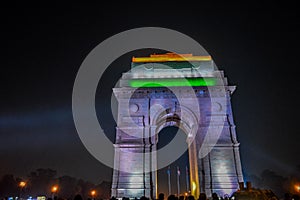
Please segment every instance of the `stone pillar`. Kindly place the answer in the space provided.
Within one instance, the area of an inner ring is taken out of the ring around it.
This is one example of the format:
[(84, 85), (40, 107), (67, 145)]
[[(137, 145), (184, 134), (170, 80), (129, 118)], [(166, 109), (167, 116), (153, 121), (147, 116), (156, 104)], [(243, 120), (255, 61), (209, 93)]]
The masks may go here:
[(151, 163), (151, 170), (150, 174), (151, 178), (150, 182), (151, 192), (150, 197), (153, 199), (157, 199), (158, 197), (157, 190), (158, 192), (157, 183), (157, 144), (158, 140), (156, 130), (157, 127), (156, 126), (152, 126), (149, 128), (150, 132), (150, 140), (149, 140), (151, 144), (151, 159), (150, 157)]
[(196, 136), (198, 124), (193, 124), (191, 130), (191, 132), (186, 135), (188, 136), (187, 138), (189, 157), (189, 165), (190, 173), (189, 171), (190, 179), (190, 186), (191, 194), (196, 198), (198, 198), (200, 194), (200, 184), (199, 177), (198, 162), (198, 158), (197, 141)]
[(203, 170), (204, 174), (204, 181), (202, 181), (206, 184), (204, 185), (203, 185), (200, 187), (204, 189), (204, 191), (202, 192), (206, 193), (207, 196), (211, 196), (212, 194), (211, 175), (211, 169), (210, 156), (208, 153), (208, 155), (203, 158), (202, 157), (203, 163), (203, 168), (200, 169)]
[(127, 197), (131, 197), (131, 198), (144, 196), (153, 198), (157, 197), (154, 191), (156, 188), (156, 143), (152, 142), (155, 138), (152, 139), (150, 129), (149, 127), (121, 127), (123, 128), (118, 127), (117, 129), (115, 149), (115, 154), (114, 165), (115, 167), (113, 175), (112, 191), (112, 195), (118, 198)]
[(115, 144), (115, 168), (120, 168), (114, 170), (113, 179), (112, 191), (112, 195), (118, 198), (125, 197), (138, 197), (146, 195), (150, 193), (150, 192), (146, 190), (146, 183), (147, 175), (145, 172), (145, 163), (144, 161), (148, 158), (145, 158), (145, 154), (142, 153), (148, 150), (146, 146), (142, 145)]
[(199, 197), (200, 193), (199, 177), (198, 174), (198, 168), (196, 144), (196, 141), (194, 141), (190, 144), (189, 145), (189, 155), (190, 175), (190, 183), (191, 193), (195, 198)]
[(239, 184), (240, 182), (244, 182), (242, 170), (240, 155), (239, 148), (239, 143), (238, 143), (234, 145), (234, 149), (233, 149), (234, 151), (235, 161), (236, 171)]

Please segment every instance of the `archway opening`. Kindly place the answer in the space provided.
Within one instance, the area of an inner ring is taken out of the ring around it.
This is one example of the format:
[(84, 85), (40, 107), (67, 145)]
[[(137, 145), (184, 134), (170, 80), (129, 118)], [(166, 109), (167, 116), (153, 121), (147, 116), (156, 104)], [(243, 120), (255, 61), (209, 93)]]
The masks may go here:
[[(186, 192), (189, 192), (190, 188), (189, 177), (189, 158), (188, 145), (186, 141), (187, 135), (183, 130), (175, 126), (168, 126), (160, 130), (158, 134), (158, 139), (157, 148), (159, 149), (169, 144), (172, 139), (176, 136), (180, 138), (180, 142), (178, 145), (185, 147), (186, 151), (172, 163), (170, 165), (158, 170), (157, 173), (157, 179), (158, 193), (164, 193), (165, 197), (167, 198), (169, 194), (169, 186), (170, 184), (171, 194), (178, 194), (178, 183), (179, 185), (179, 191), (180, 195), (185, 195)], [(158, 163), (162, 159), (158, 153), (157, 158)]]

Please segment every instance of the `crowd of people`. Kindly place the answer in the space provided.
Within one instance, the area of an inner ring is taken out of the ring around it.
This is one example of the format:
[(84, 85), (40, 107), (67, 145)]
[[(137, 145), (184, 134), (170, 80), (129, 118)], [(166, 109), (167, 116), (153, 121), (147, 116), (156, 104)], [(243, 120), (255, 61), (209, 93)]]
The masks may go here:
[[(165, 196), (163, 193), (160, 193), (157, 200), (208, 200), (208, 198), (205, 193), (202, 193), (200, 194), (198, 199), (194, 199), (196, 198), (192, 195), (187, 196), (183, 196), (169, 195), (166, 199)], [(211, 199), (214, 200), (230, 200), (229, 196), (220, 197), (215, 193), (213, 193)], [(150, 199), (144, 196), (141, 196), (139, 200), (150, 200)], [(129, 198), (125, 197), (123, 197), (122, 200), (129, 200)], [(109, 200), (118, 200), (114, 197), (113, 197)], [(137, 198), (135, 199), (138, 200)]]
[[(169, 195), (166, 199), (165, 196), (163, 193), (161, 193), (157, 196), (159, 197), (155, 200), (239, 200), (238, 198), (230, 197), (226, 195), (222, 197), (215, 193), (212, 194), (211, 198), (208, 198), (206, 194), (204, 193), (200, 193), (199, 197), (197, 199), (193, 196), (191, 195), (187, 196), (183, 196)], [(300, 196), (298, 195), (291, 195), (287, 193), (286, 193), (282, 199), (279, 200), (299, 200), (300, 200)], [(72, 200), (84, 200), (84, 199), (80, 194), (76, 194)], [(135, 198), (134, 200), (151, 200), (150, 198), (143, 196), (139, 198)], [(65, 199), (55, 196), (53, 197), (55, 198), (49, 198), (46, 200), (65, 200)], [(127, 197), (123, 197), (122, 200), (129, 200), (131, 199)], [(275, 199), (277, 200), (279, 199), (271, 197), (266, 199), (271, 200)], [(110, 200), (118, 200), (117, 198), (113, 197), (111, 197)], [(89, 198), (86, 200), (96, 200), (93, 198)], [(3, 198), (2, 200), (7, 200), (7, 198)], [(257, 198), (253, 198), (256, 200)], [(251, 200), (253, 199), (251, 198), (250, 198)], [(257, 199), (259, 199), (262, 200), (259, 198)]]
[[(191, 195), (189, 196), (181, 196), (169, 195), (166, 199), (163, 193), (160, 193), (157, 200), (239, 200), (239, 198), (231, 197), (230, 197), (227, 195), (223, 196), (223, 197), (218, 195), (217, 193), (213, 193), (211, 197), (209, 199), (205, 193), (200, 193), (199, 198), (196, 199), (195, 197)], [(286, 193), (282, 199), (279, 200), (300, 200), (300, 196), (295, 194), (293, 195), (288, 194), (290, 193)], [(139, 200), (150, 200), (150, 199), (144, 196), (141, 196)], [(273, 196), (271, 197), (267, 198), (269, 200), (278, 200), (278, 198)], [(123, 197), (122, 200), (129, 200), (129, 198)], [(109, 200), (118, 200), (114, 197), (113, 197)], [(255, 199), (263, 200), (258, 197), (253, 199), (257, 200)], [(248, 198), (246, 199), (250, 199), (252, 200), (252, 198)], [(135, 200), (138, 200), (137, 197)], [(244, 197), (243, 200), (245, 199)], [(77, 198), (76, 200), (78, 200)]]
[[(160, 193), (157, 200), (208, 200), (208, 199), (205, 193), (201, 193), (198, 199), (195, 199), (195, 197), (191, 195), (187, 196), (179, 196), (179, 197), (175, 195), (169, 195), (166, 199), (165, 196), (163, 193)], [(223, 197), (219, 197), (216, 193), (213, 193), (212, 196), (212, 200), (229, 200), (231, 199), (227, 196)], [(84, 200), (82, 196), (79, 194), (77, 194), (74, 198), (73, 200)], [(135, 200), (151, 200), (150, 198), (143, 196), (139, 198), (135, 198)], [(49, 198), (46, 200), (64, 200), (56, 197), (53, 198), (55, 199)], [(127, 197), (123, 197), (122, 200), (129, 200), (131, 199)], [(110, 200), (117, 200), (117, 198), (113, 197), (112, 196)], [(89, 198), (89, 199), (86, 200), (94, 200)]]

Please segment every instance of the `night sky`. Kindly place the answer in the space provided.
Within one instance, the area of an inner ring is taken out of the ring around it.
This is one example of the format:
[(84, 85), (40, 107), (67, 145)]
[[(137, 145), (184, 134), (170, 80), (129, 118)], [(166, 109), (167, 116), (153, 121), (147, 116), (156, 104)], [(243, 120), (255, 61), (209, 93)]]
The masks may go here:
[[(300, 165), (299, 96), (299, 73), (300, 15), (295, 5), (268, 3), (238, 5), (234, 3), (209, 4), (204, 2), (197, 5), (180, 3), (167, 6), (145, 1), (139, 3), (144, 6), (116, 5), (105, 6), (100, 3), (92, 5), (70, 4), (47, 4), (31, 6), (18, 4), (1, 7), (1, 44), (2, 50), (1, 57), (0, 158), (0, 176), (9, 173), (24, 177), (36, 168), (51, 168), (57, 170), (59, 175), (68, 175), (88, 180), (97, 183), (103, 180), (111, 180), (111, 170), (100, 163), (90, 155), (80, 141), (73, 122), (71, 105), (72, 101), (72, 89), (76, 74), (81, 64), (90, 51), (104, 40), (113, 35), (129, 29), (148, 26), (170, 28), (190, 36), (202, 45), (213, 58), (219, 69), (224, 70), (230, 84), (238, 86), (232, 98), (232, 104), (240, 147), (243, 170), (246, 175), (259, 174), (265, 169), (270, 169), (284, 176), (295, 173), (296, 166)], [(129, 53), (119, 58), (108, 68), (98, 85), (103, 89), (96, 94), (97, 111), (107, 114), (107, 119), (98, 119), (101, 125), (110, 138), (114, 138), (115, 125), (110, 109), (111, 89), (120, 77), (122, 73), (130, 69), (130, 58), (135, 55), (147, 55), (156, 50), (144, 50)]]

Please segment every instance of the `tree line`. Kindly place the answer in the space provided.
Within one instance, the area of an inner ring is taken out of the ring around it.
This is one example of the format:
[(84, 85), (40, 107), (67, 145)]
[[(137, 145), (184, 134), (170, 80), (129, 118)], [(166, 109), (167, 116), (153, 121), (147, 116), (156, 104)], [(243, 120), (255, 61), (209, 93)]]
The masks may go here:
[[(10, 174), (3, 175), (0, 181), (0, 197), (21, 197), (26, 198), (29, 196), (37, 197), (35, 196), (43, 196), (50, 197), (54, 195), (66, 199), (72, 199), (76, 194), (80, 194), (84, 199), (91, 198), (102, 199), (106, 199), (110, 198), (111, 183), (106, 181), (99, 184), (95, 184), (85, 180), (79, 179), (69, 176), (63, 176), (57, 177), (57, 173), (56, 170), (48, 169), (44, 169), (40, 168), (35, 171), (31, 172), (26, 178), (15, 177), (14, 175)], [(51, 191), (53, 186), (57, 187), (56, 191)], [(24, 186), (20, 185), (21, 182), (25, 182)], [(91, 191), (95, 191), (93, 195), (95, 195), (92, 197)]]

